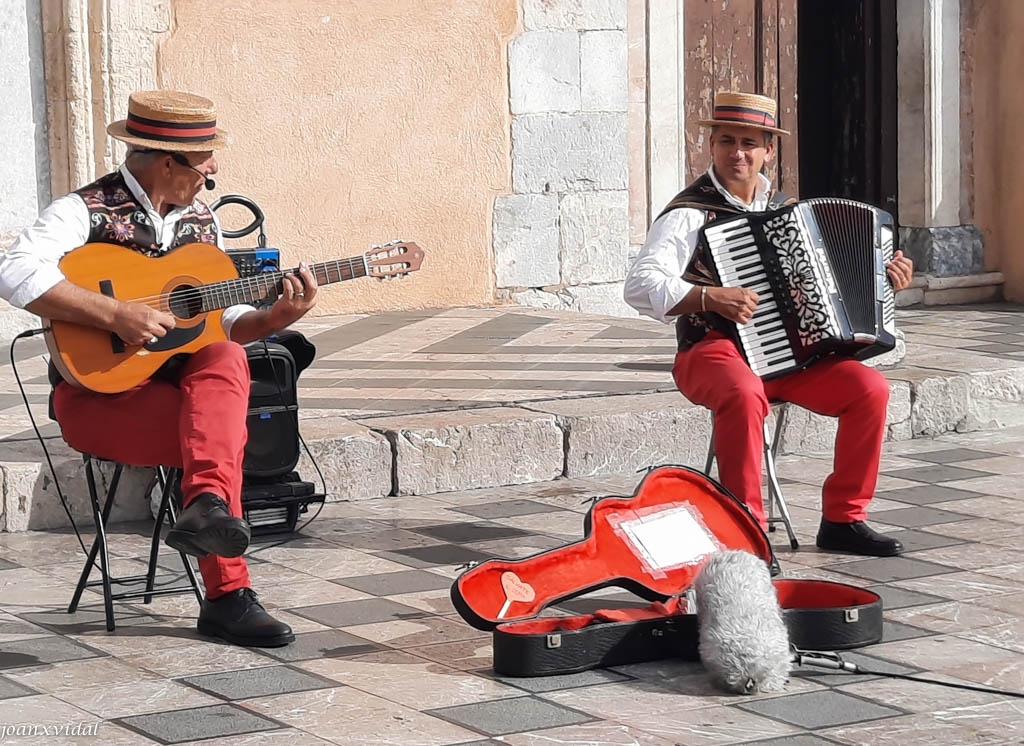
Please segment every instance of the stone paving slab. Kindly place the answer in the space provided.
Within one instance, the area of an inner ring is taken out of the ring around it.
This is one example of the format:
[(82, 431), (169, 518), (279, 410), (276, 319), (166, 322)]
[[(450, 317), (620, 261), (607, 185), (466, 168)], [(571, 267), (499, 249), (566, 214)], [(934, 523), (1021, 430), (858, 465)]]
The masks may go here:
[[(779, 461), (801, 546), (792, 551), (781, 532), (771, 535), (785, 577), (836, 580), (874, 589), (885, 599), (883, 641), (845, 655), (873, 674), (856, 675), (806, 668), (796, 671), (784, 691), (768, 695), (726, 695), (714, 689), (700, 663), (666, 660), (550, 678), (522, 679), (495, 676), (490, 636), (466, 625), (447, 601), (465, 551), (477, 559), (512, 554), (471, 549), (499, 542), (506, 548), (561, 545), (580, 539), (587, 497), (632, 492), (639, 474), (570, 479), (373, 500), (332, 502), (297, 536), (260, 538), (248, 551), (257, 590), (268, 607), (297, 626), (297, 641), (286, 649), (244, 650), (198, 637), (193, 624), (199, 607), (189, 595), (115, 605), (117, 632), (103, 630), (101, 597), (89, 591), (78, 615), (64, 613), (74, 585), (67, 572), (84, 561), (73, 537), (52, 530), (0, 533), (0, 685), (0, 723), (75, 724), (98, 726), (98, 740), (81, 738), (67, 743), (155, 744), (162, 743), (338, 745), (371, 743), (656, 746), (679, 744), (1017, 744), (1024, 733), (1024, 704), (1006, 694), (965, 690), (887, 677), (886, 672), (1024, 693), (1024, 565), (1018, 554), (1024, 491), (1006, 491), (1004, 482), (975, 478), (972, 493), (951, 488), (962, 474), (935, 468), (998, 463), (1008, 476), (1024, 470), (1024, 426), (886, 444), (887, 465), (910, 473), (880, 490), (869, 520), (908, 539), (904, 558), (870, 559), (818, 552), (812, 544), (819, 516), (814, 502), (827, 472), (827, 460), (815, 455), (788, 455)], [(583, 612), (645, 603), (620, 588), (561, 603), (552, 613)], [(111, 536), (111, 550), (123, 561), (144, 558), (148, 525), (126, 524)], [(932, 489), (945, 499), (933, 504), (921, 496)], [(1013, 522), (989, 516), (997, 504)], [(401, 533), (399, 545), (381, 541)]]
[[(300, 430), (319, 469), (330, 501), (409, 495), (435, 495), (459, 490), (522, 485), (568, 478), (626, 476), (660, 463), (703, 466), (710, 435), (709, 412), (686, 401), (675, 389), (670, 373), (674, 349), (673, 328), (652, 321), (510, 306), (419, 311), (368, 316), (316, 317), (297, 324), (318, 347), (318, 358), (299, 380)], [(890, 382), (887, 441), (898, 442), (959, 432), (996, 430), (1024, 423), (1024, 356), (1006, 348), (1024, 347), (1024, 317), (1020, 306), (1000, 304), (898, 310), (898, 324), (906, 338), (906, 357), (883, 370)], [(0, 527), (10, 531), (68, 526), (8, 362), (0, 368), (5, 393), (0, 395)], [(62, 443), (57, 425), (46, 418), (45, 347), (37, 336), (16, 348), (17, 369), (76, 519), (89, 520), (80, 460)], [(782, 453), (827, 453), (835, 436), (835, 421), (791, 406), (781, 441)], [(140, 500), (120, 499), (114, 520), (142, 519), (149, 508)], [(131, 470), (122, 489), (126, 495), (144, 493), (151, 477), (149, 470)], [(304, 479), (320, 481), (309, 454), (304, 453), (298, 467)]]

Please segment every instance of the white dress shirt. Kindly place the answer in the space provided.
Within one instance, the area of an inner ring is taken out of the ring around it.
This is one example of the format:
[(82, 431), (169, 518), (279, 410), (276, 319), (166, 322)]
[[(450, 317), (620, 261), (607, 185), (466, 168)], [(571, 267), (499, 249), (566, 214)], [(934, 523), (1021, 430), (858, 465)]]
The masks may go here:
[[(44, 210), (35, 223), (24, 231), (0, 260), (0, 297), (19, 308), (25, 307), (66, 278), (58, 266), (58, 262), (66, 253), (87, 243), (90, 234), (89, 211), (83, 199), (77, 193), (69, 193), (53, 202)], [(174, 208), (165, 216), (159, 214), (154, 208), (148, 195), (126, 166), (122, 165), (120, 171), (133, 195), (146, 213), (163, 251), (168, 250), (177, 233), (178, 225), (186, 208)], [(256, 309), (250, 305), (240, 304), (226, 308), (221, 318), (224, 332), (230, 338), (231, 325), (241, 316)], [(223, 249), (219, 223), (211, 211), (218, 229), (218, 248)]]
[[(699, 231), (707, 220), (707, 211), (693, 208), (681, 208), (672, 211), (656, 220), (651, 227), (644, 244), (630, 268), (624, 284), (624, 300), (639, 313), (669, 324), (679, 316), (668, 314), (689, 292), (694, 285), (682, 279), (683, 272), (696, 246)], [(732, 195), (719, 181), (710, 166), (707, 172), (713, 184), (729, 204), (741, 210), (753, 212), (766, 210), (771, 192), (771, 184), (763, 174), (759, 174), (754, 199), (749, 205)]]

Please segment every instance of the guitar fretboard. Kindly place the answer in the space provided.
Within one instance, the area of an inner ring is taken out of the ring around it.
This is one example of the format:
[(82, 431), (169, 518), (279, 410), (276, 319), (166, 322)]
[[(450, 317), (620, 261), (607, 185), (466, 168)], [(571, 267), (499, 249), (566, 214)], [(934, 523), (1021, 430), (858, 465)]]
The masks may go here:
[[(298, 268), (288, 270), (263, 272), (253, 276), (222, 281), (205, 285), (198, 288), (202, 304), (201, 312), (207, 312), (241, 304), (251, 304), (269, 297), (278, 298), (283, 292), (283, 278), (288, 273), (298, 276)], [(319, 286), (367, 276), (367, 266), (363, 256), (359, 256), (309, 265), (310, 270)]]

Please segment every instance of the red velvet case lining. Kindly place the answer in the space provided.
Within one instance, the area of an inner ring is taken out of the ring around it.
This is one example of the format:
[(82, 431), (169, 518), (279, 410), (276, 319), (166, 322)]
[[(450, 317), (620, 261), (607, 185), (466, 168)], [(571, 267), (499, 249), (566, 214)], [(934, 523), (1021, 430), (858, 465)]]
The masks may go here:
[(870, 605), (878, 601), (879, 596), (872, 591), (854, 586), (828, 581), (801, 579), (780, 579), (773, 580), (780, 606), (784, 609), (806, 609), (851, 608)]
[[(743, 549), (769, 561), (773, 555), (767, 537), (739, 502), (702, 473), (683, 467), (666, 466), (653, 470), (643, 479), (633, 498), (608, 497), (595, 502), (589, 513), (590, 530), (585, 540), (520, 560), (489, 560), (459, 576), (452, 588), (453, 601), (466, 620), (482, 629), (493, 629), (497, 624), (533, 618), (544, 608), (558, 601), (609, 585), (623, 585), (652, 600), (665, 600), (688, 588), (700, 566), (701, 561), (653, 570), (623, 537), (619, 527), (623, 521), (646, 515), (652, 510), (685, 505), (711, 533), (721, 548)], [(499, 618), (508, 597), (501, 576), (514, 572), (515, 579), (505, 578), (516, 598)]]

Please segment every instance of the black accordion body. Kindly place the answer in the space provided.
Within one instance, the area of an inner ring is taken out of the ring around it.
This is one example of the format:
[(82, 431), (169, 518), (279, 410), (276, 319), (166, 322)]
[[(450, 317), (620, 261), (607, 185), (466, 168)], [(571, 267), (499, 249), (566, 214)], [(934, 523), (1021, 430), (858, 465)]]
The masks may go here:
[(770, 212), (746, 214), (713, 221), (702, 228), (697, 242), (713, 278), (722, 286), (745, 287), (759, 293), (759, 304), (753, 317), (747, 324), (735, 325), (738, 345), (754, 372), (765, 380), (804, 367), (825, 355), (838, 354), (865, 360), (895, 348), (895, 298), (884, 266), (893, 259), (895, 230), (891, 214), (872, 206), (844, 199), (807, 199)]

